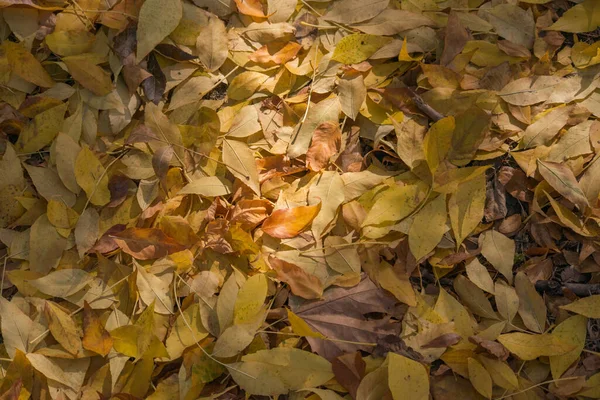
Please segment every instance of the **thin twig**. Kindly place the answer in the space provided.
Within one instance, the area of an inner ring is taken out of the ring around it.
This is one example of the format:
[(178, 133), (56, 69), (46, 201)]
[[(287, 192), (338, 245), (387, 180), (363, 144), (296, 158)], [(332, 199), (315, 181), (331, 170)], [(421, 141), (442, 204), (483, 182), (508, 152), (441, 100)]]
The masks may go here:
[(556, 382), (578, 379), (580, 377), (565, 377), (567, 378), (562, 378), (551, 380), (545, 381), (529, 387), (520, 391), (511, 393), (500, 397), (495, 398), (492, 400), (501, 400), (514, 396), (518, 394), (524, 393), (535, 388), (548, 384)]

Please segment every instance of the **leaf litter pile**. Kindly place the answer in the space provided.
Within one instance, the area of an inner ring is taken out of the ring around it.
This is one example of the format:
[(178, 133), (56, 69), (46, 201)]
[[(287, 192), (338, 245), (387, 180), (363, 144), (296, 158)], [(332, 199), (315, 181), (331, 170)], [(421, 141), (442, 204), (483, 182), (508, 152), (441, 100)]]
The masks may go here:
[(0, 399), (358, 399), (600, 399), (600, 122), (600, 2), (593, 0), (335, 0), (0, 0), (0, 261), (2, 265)]

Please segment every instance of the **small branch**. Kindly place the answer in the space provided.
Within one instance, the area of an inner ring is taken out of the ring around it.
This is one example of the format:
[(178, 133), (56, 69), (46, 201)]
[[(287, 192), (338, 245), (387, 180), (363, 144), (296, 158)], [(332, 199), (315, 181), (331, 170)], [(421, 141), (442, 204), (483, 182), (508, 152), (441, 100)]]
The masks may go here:
[(412, 95), (412, 99), (415, 104), (419, 109), (422, 112), (435, 122), (436, 122), (445, 117), (440, 113), (427, 104), (418, 94), (411, 89), (409, 89)]

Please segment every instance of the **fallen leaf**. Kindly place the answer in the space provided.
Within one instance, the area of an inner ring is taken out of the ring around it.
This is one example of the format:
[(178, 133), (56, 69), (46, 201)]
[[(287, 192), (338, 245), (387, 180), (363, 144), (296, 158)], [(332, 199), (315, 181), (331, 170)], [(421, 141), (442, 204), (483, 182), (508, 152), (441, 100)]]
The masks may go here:
[(168, 0), (166, 1), (154, 0), (144, 2), (140, 10), (138, 20), (136, 63), (138, 63), (146, 57), (150, 51), (176, 28), (182, 17), (182, 4), (180, 0)]
[(96, 314), (91, 308), (87, 302), (84, 303), (83, 318), (83, 335), (82, 344), (85, 349), (95, 352), (104, 357), (109, 353), (112, 348), (113, 342), (112, 338)]
[(209, 71), (214, 71), (219, 69), (223, 64), (227, 58), (228, 54), (228, 43), (225, 25), (218, 17), (210, 17), (207, 25), (203, 27), (198, 36), (196, 42), (196, 47), (199, 54), (198, 56), (201, 62), (206, 66)]
[(106, 169), (100, 162), (89, 148), (83, 146), (75, 161), (75, 176), (78, 184), (86, 193), (90, 202), (95, 205), (104, 205), (110, 202), (110, 192), (108, 187), (109, 179)]
[(429, 379), (428, 372), (424, 366), (420, 363), (403, 356), (393, 353), (388, 353), (388, 380), (391, 393), (394, 400), (400, 400), (408, 396), (412, 399), (425, 400), (429, 398)]
[(345, 37), (337, 43), (332, 58), (334, 60), (344, 64), (355, 64), (366, 60), (382, 47), (390, 42), (390, 38), (375, 35), (363, 34), (353, 34)]
[(112, 238), (123, 251), (137, 259), (141, 260), (156, 259), (185, 249), (185, 247), (166, 235), (160, 229), (152, 228), (130, 228), (112, 235)]
[(593, 295), (591, 296), (582, 298), (575, 301), (569, 304), (560, 307), (561, 308), (584, 316), (590, 318), (599, 318), (600, 313), (598, 305), (600, 302), (600, 295)]
[(572, 171), (567, 166), (556, 163), (546, 162), (537, 159), (538, 169), (543, 178), (557, 191), (564, 196), (574, 204), (578, 206), (582, 210), (590, 206)]
[(514, 241), (508, 238), (502, 234), (494, 230), (490, 230), (485, 232), (480, 236), (481, 252), (484, 257), (506, 278), (509, 284), (512, 284), (513, 278), (513, 269), (516, 245)]
[(498, 341), (502, 344), (512, 353), (523, 360), (532, 360), (542, 356), (561, 356), (573, 350), (575, 346), (556, 337), (551, 334), (529, 334), (517, 332), (513, 333), (502, 334), (498, 337)]
[(286, 394), (291, 390), (297, 390), (319, 386), (334, 376), (329, 362), (323, 358), (305, 351), (293, 348), (276, 348), (268, 350), (263, 350), (243, 356), (240, 362), (229, 364), (229, 371), (242, 388), (249, 394), (271, 396)]
[(54, 338), (70, 353), (76, 356), (83, 350), (82, 345), (80, 329), (76, 326), (74, 321), (69, 314), (57, 305), (48, 301), (45, 304), (45, 314), (48, 321), (49, 330)]
[(262, 224), (262, 230), (269, 235), (273, 237), (282, 239), (287, 238), (293, 238), (308, 228), (321, 209), (321, 202), (316, 205), (308, 206), (302, 206), (275, 210)]

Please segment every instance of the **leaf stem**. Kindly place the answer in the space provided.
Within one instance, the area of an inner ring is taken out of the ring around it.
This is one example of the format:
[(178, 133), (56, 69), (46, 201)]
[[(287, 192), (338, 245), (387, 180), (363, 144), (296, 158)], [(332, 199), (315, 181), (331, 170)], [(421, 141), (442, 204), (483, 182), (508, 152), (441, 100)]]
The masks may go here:
[(544, 385), (556, 382), (571, 380), (579, 378), (580, 377), (565, 377), (567, 378), (562, 378), (551, 380), (545, 381), (529, 387), (520, 391), (511, 393), (500, 397), (495, 398), (492, 400), (501, 400), (520, 394), (524, 393), (528, 391)]

